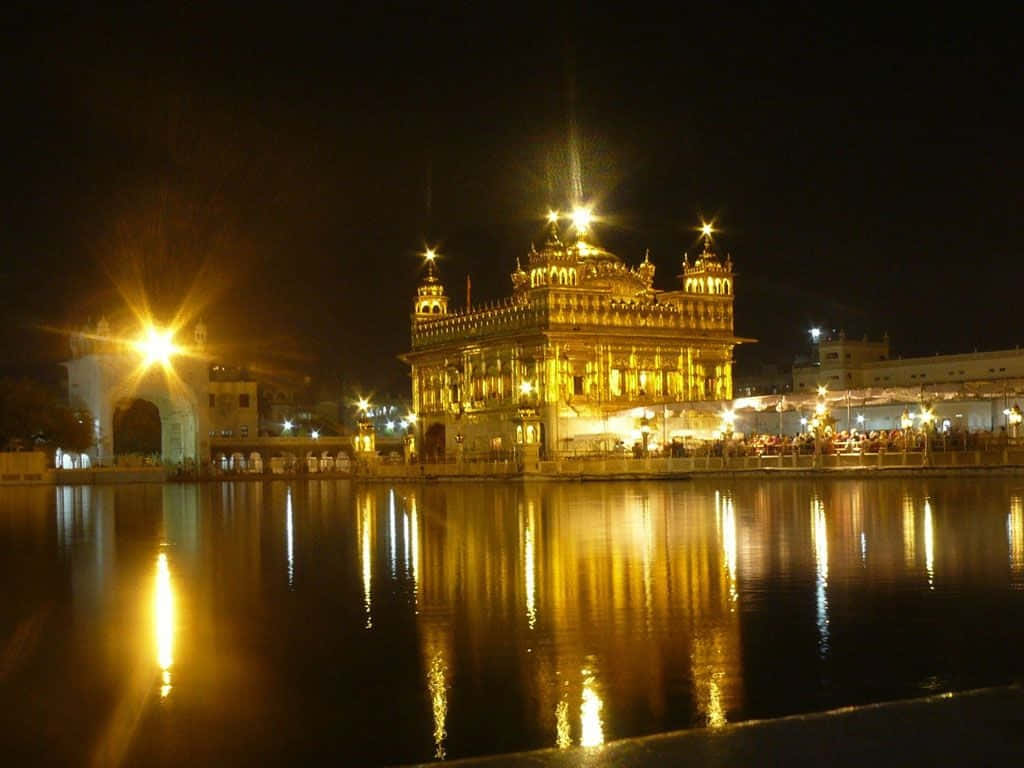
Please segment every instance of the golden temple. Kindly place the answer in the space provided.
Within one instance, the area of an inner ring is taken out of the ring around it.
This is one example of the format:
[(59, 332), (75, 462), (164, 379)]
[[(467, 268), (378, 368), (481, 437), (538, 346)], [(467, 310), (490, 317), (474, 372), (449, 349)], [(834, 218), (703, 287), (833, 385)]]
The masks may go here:
[(684, 255), (678, 289), (662, 291), (654, 287), (655, 268), (647, 255), (633, 267), (593, 241), (588, 220), (577, 217), (565, 233), (554, 214), (542, 248), (531, 247), (524, 266), (519, 259), (511, 276), (513, 293), (499, 302), (451, 312), (433, 251), (426, 252), (426, 274), (415, 297), (411, 325), (412, 350), (401, 357), (411, 366), (412, 392), (423, 455), (430, 461), (461, 452), (468, 456), (503, 455), (534, 436), (542, 457), (631, 443), (630, 436), (638, 437), (651, 407), (672, 403), (732, 399), (732, 350), (744, 340), (733, 334), (735, 278), (731, 258), (721, 259), (713, 247), (711, 226), (704, 226), (702, 252), (692, 261)]

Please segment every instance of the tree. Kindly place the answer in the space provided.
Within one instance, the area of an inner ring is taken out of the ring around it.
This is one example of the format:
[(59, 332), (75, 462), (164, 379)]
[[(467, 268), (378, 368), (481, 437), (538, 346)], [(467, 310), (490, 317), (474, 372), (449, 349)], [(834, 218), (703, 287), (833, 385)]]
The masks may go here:
[(58, 447), (69, 451), (82, 452), (88, 449), (92, 442), (92, 416), (86, 411), (75, 411), (60, 402), (54, 394), (36, 382), (26, 379), (0, 379), (0, 449), (46, 449)]

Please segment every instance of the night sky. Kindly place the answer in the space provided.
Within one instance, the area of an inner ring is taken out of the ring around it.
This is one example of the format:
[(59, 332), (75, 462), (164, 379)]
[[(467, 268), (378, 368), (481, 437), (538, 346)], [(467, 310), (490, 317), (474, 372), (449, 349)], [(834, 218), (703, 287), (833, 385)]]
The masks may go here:
[(896, 353), (911, 354), (1012, 347), (1021, 342), (1022, 246), (1021, 56), (1012, 48), (1021, 17), (970, 18), (970, 13), (895, 16), (863, 10), (847, 15), (808, 4), (737, 17), (702, 9), (657, 18), (630, 4), (620, 15), (569, 5), (491, 15), (372, 4), (332, 15), (295, 5), (266, 16), (252, 4), (228, 14), (150, 4), (128, 13), (5, 11), (4, 223), (0, 236), (0, 361), (6, 371), (63, 358), (66, 340), (50, 331), (119, 311), (118, 286), (144, 286), (158, 317), (169, 318), (187, 295), (209, 321), (211, 337), (230, 344), (224, 354), (266, 370), (308, 370), (382, 390), (407, 391), (405, 367), (394, 358), (408, 346), (408, 318), (425, 244), (436, 245), (454, 306), (463, 305), (467, 272), (472, 274), (474, 303), (507, 295), (515, 259), (542, 237), (544, 211), (567, 206), (573, 195), (572, 146), (577, 147), (583, 196), (605, 218), (596, 238), (631, 264), (649, 248), (660, 288), (674, 287), (683, 250), (696, 251), (699, 219), (713, 217), (722, 230), (717, 243), (738, 265), (736, 333), (762, 340), (737, 352), (742, 370), (757, 361), (786, 363), (805, 349), (811, 324), (878, 336), (888, 329)]

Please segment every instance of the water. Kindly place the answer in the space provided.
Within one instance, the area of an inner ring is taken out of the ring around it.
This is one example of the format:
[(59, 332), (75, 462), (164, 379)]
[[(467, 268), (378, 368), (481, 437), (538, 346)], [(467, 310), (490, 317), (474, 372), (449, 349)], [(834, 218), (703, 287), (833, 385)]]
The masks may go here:
[(346, 764), (398, 763), (542, 747), (593, 745), (618, 738), (1008, 682), (1020, 679), (1024, 616), (1024, 479), (1023, 480), (729, 481), (513, 485), (357, 486), (337, 481), (0, 490), (0, 738), (6, 757), (79, 764), (109, 760), (148, 764), (330, 760)]

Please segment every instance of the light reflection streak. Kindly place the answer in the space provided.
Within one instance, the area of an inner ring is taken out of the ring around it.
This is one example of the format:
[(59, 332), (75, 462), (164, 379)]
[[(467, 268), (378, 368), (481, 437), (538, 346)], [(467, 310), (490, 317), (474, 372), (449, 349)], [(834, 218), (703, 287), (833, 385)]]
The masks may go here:
[(444, 742), (446, 737), (447, 699), (446, 675), (447, 669), (442, 653), (438, 651), (431, 660), (428, 672), (428, 688), (431, 696), (433, 719), (433, 735), (435, 747), (434, 758), (440, 760), (445, 759), (446, 753)]
[(414, 603), (418, 604), (420, 568), (418, 514), (415, 495), (411, 495), (410, 500), (411, 553), (411, 574), (413, 581), (413, 585)]
[(860, 535), (860, 548), (862, 564), (866, 563), (867, 547), (867, 543), (866, 534), (863, 530)]
[(529, 629), (534, 629), (536, 624), (536, 563), (534, 537), (535, 517), (533, 500), (527, 502), (527, 516), (524, 531), (524, 580), (526, 611)]
[(915, 512), (912, 499), (908, 496), (903, 497), (903, 528), (904, 562), (908, 567), (912, 567), (916, 560), (916, 537)]
[(581, 722), (581, 729), (580, 746), (587, 747), (601, 746), (604, 742), (604, 734), (601, 713), (603, 706), (603, 702), (599, 694), (594, 673), (590, 668), (584, 666), (582, 670), (583, 684), (580, 712)]
[(925, 562), (929, 586), (930, 590), (934, 590), (934, 534), (930, 501), (927, 498), (924, 503), (924, 530)]
[(1020, 576), (1024, 570), (1024, 499), (1018, 495), (1012, 495), (1010, 499), (1010, 510), (1007, 517), (1007, 532), (1010, 570), (1016, 576)]
[(568, 701), (564, 694), (557, 704), (555, 712), (556, 722), (556, 746), (560, 749), (564, 749), (571, 746), (571, 740)]
[(394, 489), (391, 489), (389, 493), (389, 509), (390, 551), (390, 562), (392, 577), (396, 572), (396, 514)]
[(294, 587), (294, 547), (293, 524), (293, 513), (291, 488), (289, 487), (286, 494), (286, 541), (287, 563), (287, 574), (289, 587)]
[(653, 536), (649, 499), (645, 496), (642, 500), (643, 545), (642, 554), (642, 568), (644, 597), (645, 619), (647, 630), (650, 634), (652, 627), (652, 570)]
[(813, 546), (816, 568), (816, 587), (817, 623), (819, 634), (819, 654), (824, 657), (829, 652), (829, 627), (827, 590), (828, 584), (828, 548), (826, 515), (823, 503), (820, 498), (814, 497), (811, 502), (812, 514)]
[(727, 724), (727, 721), (723, 704), (721, 691), (718, 680), (722, 674), (720, 671), (712, 674), (709, 680), (708, 691), (707, 714), (707, 726), (711, 728), (719, 728)]
[(360, 514), (359, 536), (360, 540), (360, 556), (362, 571), (364, 604), (366, 615), (365, 629), (372, 629), (372, 599), (371, 595), (372, 581), (372, 542), (371, 538), (372, 526), (372, 520), (369, 494), (364, 498)]
[(165, 698), (172, 689), (170, 671), (173, 661), (174, 619), (174, 604), (166, 553), (160, 553), (157, 560), (154, 612), (157, 650), (157, 663), (162, 672), (161, 698)]
[(408, 512), (403, 512), (403, 551), (404, 563), (407, 569), (411, 570), (410, 555), (410, 522)]
[[(723, 558), (727, 573), (730, 601), (734, 604), (738, 601), (737, 578), (737, 537), (734, 505), (731, 496), (726, 496), (722, 503), (719, 521), (721, 532), (721, 539), (723, 551)], [(729, 611), (735, 611), (735, 605), (731, 605)]]

